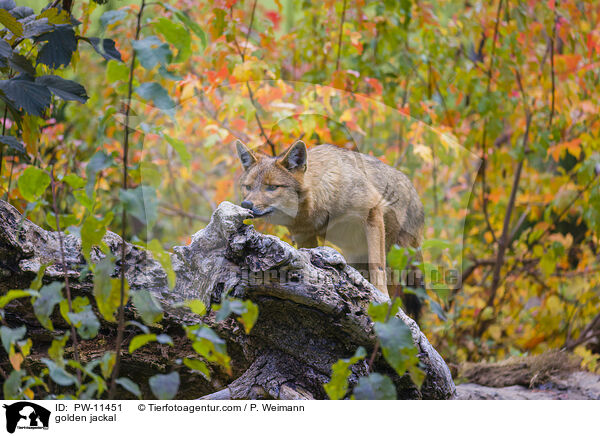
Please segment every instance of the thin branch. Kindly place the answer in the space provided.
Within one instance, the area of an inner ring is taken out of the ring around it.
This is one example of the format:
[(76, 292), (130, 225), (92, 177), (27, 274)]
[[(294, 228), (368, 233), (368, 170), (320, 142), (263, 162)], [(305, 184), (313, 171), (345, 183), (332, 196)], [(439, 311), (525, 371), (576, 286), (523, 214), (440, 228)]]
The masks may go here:
[[(481, 174), (481, 189), (482, 205), (485, 221), (494, 242), (498, 245), (498, 240), (491, 224), (488, 211), (487, 184), (486, 180), (487, 158), (488, 160), (486, 143), (487, 129), (487, 118), (485, 116), (481, 142), (482, 150), (482, 162), (480, 170)], [(496, 44), (498, 37), (498, 33), (502, 3), (503, 0), (499, 0), (496, 14), (496, 18), (492, 43), (492, 47), (490, 57), (490, 63), (487, 72), (487, 77), (486, 94), (489, 94), (491, 87), (491, 82), (495, 56)]]
[[(123, 340), (125, 322), (124, 318), (125, 294), (125, 278), (126, 262), (125, 257), (126, 247), (125, 238), (127, 218), (127, 211), (123, 205), (122, 216), (121, 243), (121, 264), (120, 279), (121, 283), (120, 292), (120, 302), (119, 306), (117, 335), (115, 347), (116, 359), (112, 374), (109, 391), (109, 399), (113, 399), (116, 392), (116, 380), (118, 376), (121, 359), (121, 348)], [(122, 190), (127, 190), (128, 180), (129, 127), (130, 109), (133, 91), (133, 85), (136, 56), (136, 51), (134, 50), (132, 56), (129, 71), (129, 76), (127, 100), (125, 112), (125, 122), (123, 148), (122, 185)], [(141, 0), (141, 4), (137, 16), (135, 38), (136, 42), (140, 37), (142, 15), (145, 7), (145, 0)]]
[(549, 47), (550, 51), (551, 75), (551, 109), (548, 124), (548, 128), (551, 128), (555, 111), (555, 74), (554, 51), (555, 51), (554, 47), (556, 36), (556, 24), (557, 19), (556, 14), (556, 9), (559, 0), (556, 0), (555, 5), (553, 21), (552, 34)]
[(482, 260), (478, 260), (474, 261), (474, 263), (464, 270), (463, 271), (461, 278), (461, 283), (464, 283), (479, 267), (484, 266), (491, 266), (495, 265), (496, 261), (495, 259), (484, 259)]
[(253, 24), (254, 22), (255, 12), (258, 0), (255, 0), (253, 4), (250, 23), (246, 35), (244, 48), (242, 54), (242, 59), (244, 58), (245, 52), (248, 45), (249, 37), (252, 30)]
[[(54, 167), (52, 167), (50, 173), (52, 200), (52, 205), (55, 216), (55, 221), (56, 229), (59, 241), (60, 256), (64, 278), (69, 313), (72, 312), (72, 302), (70, 285), (69, 283), (68, 270), (65, 258), (64, 241), (63, 242), (62, 232), (60, 224), (59, 214), (56, 191), (56, 183), (54, 175)], [(80, 363), (78, 347), (78, 341), (76, 329), (74, 324), (70, 322), (71, 332), (71, 336), (73, 344), (73, 350), (74, 360)], [(79, 383), (81, 383), (81, 372), (78, 367), (76, 372)]]
[(583, 330), (580, 334), (577, 340), (571, 341), (565, 344), (565, 348), (570, 351), (571, 351), (578, 346), (583, 344), (596, 337), (600, 337), (600, 312), (592, 320)]
[[(496, 258), (496, 262), (494, 266), (491, 286), (490, 287), (490, 294), (487, 301), (487, 306), (492, 306), (500, 283), (500, 276), (501, 270), (504, 264), (504, 256), (509, 243), (510, 227), (510, 223), (520, 180), (525, 159), (526, 152), (528, 148), (529, 135), (532, 115), (528, 105), (525, 105), (526, 121), (525, 132), (523, 138), (522, 148), (524, 153), (518, 164), (514, 176), (510, 196), (504, 218), (502, 234), (499, 240)], [(516, 79), (524, 99), (525, 100), (520, 74), (517, 69), (516, 73)]]
[(339, 71), (339, 65), (341, 52), (342, 38), (343, 34), (343, 30), (345, 19), (346, 8), (347, 0), (343, 0), (343, 7), (341, 15), (339, 32), (338, 43), (337, 51), (336, 64), (336, 71)]
[[(248, 81), (245, 81), (246, 85), (252, 105), (255, 109), (255, 119), (258, 125), (261, 135), (270, 146), (272, 155), (276, 157), (276, 146), (266, 134), (266, 133), (259, 116), (258, 115), (259, 107), (254, 98), (254, 95)], [(245, 49), (243, 52), (237, 41), (237, 39), (234, 34), (233, 41), (235, 46), (243, 62), (245, 62)], [(251, 20), (247, 33), (246, 38), (246, 45), (251, 32), (254, 19), (254, 13), (256, 5), (257, 0), (255, 0), (252, 13)], [(232, 14), (233, 7), (230, 9)]]

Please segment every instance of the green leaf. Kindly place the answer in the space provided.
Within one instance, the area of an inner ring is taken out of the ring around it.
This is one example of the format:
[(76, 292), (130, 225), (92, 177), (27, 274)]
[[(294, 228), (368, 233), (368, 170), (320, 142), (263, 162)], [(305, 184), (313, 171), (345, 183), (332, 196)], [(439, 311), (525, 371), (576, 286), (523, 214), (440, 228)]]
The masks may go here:
[(68, 184), (71, 188), (75, 189), (79, 189), (84, 187), (86, 183), (86, 181), (82, 178), (76, 175), (77, 174), (70, 173), (63, 177), (62, 181)]
[(10, 352), (10, 346), (21, 340), (25, 337), (26, 331), (26, 327), (22, 326), (12, 329), (6, 326), (0, 326), (0, 335), (1, 341), (7, 354)]
[(174, 398), (178, 391), (180, 383), (180, 375), (176, 372), (172, 372), (165, 375), (159, 374), (152, 376), (149, 380), (149, 384), (152, 392), (157, 399), (162, 400), (170, 400)]
[(211, 378), (209, 369), (205, 362), (195, 359), (186, 358), (183, 359), (184, 366), (185, 365), (194, 371), (196, 371), (203, 375), (209, 382)]
[(224, 30), (226, 22), (225, 19), (226, 14), (225, 10), (219, 8), (215, 8), (214, 7), (213, 12), (215, 16), (213, 23), (214, 28), (217, 36), (221, 36)]
[(66, 343), (70, 337), (70, 333), (68, 331), (64, 334), (54, 339), (53, 340), (48, 350), (48, 355), (58, 366), (63, 367), (65, 366), (64, 357), (64, 350)]
[(158, 201), (156, 195), (156, 190), (149, 186), (141, 185), (137, 187), (138, 188), (125, 190), (121, 189), (119, 195), (122, 202), (128, 213), (132, 215), (144, 224), (150, 226), (157, 220), (157, 211)]
[(32, 64), (28, 58), (18, 53), (13, 53), (11, 57), (7, 60), (10, 67), (16, 71), (21, 74), (26, 75), (33, 77), (35, 76), (35, 68)]
[(394, 317), (384, 323), (376, 321), (374, 327), (380, 341), (384, 357), (393, 369), (402, 377), (411, 367), (416, 367), (419, 362), (417, 355), (417, 350), (412, 339), (411, 331), (407, 325), (398, 318)]
[(9, 58), (13, 55), (13, 51), (11, 45), (3, 39), (0, 39), (0, 58)]
[(63, 100), (68, 101), (77, 101), (84, 104), (89, 98), (84, 87), (75, 81), (63, 79), (64, 78), (54, 75), (45, 75), (43, 76), (36, 77), (35, 81), (45, 86), (54, 94)]
[(23, 35), (23, 25), (13, 16), (5, 9), (0, 9), (0, 23), (6, 27), (11, 32), (16, 36), (19, 37)]
[(171, 337), (169, 335), (165, 334), (160, 334), (156, 336), (156, 341), (163, 345), (165, 344), (173, 346), (174, 344)]
[(127, 14), (127, 10), (119, 9), (117, 10), (109, 10), (103, 13), (100, 18), (100, 21), (103, 28), (106, 28), (108, 25), (113, 24), (125, 18)]
[(156, 341), (157, 335), (155, 334), (140, 334), (142, 335), (137, 335), (130, 341), (129, 348), (129, 353), (133, 353), (136, 350), (150, 342)]
[(359, 347), (355, 353), (354, 356), (348, 359), (339, 359), (332, 367), (332, 373), (330, 381), (323, 386), (330, 399), (335, 400), (343, 399), (346, 395), (348, 388), (348, 378), (351, 373), (350, 367), (366, 356), (366, 351), (363, 347)]
[(38, 52), (37, 63), (46, 65), (52, 69), (58, 68), (62, 66), (68, 66), (71, 61), (72, 55), (77, 49), (77, 41), (74, 29), (70, 24), (62, 24), (54, 27), (53, 31), (41, 35), (35, 38), (36, 43), (46, 41), (46, 43)]
[(51, 100), (51, 94), (47, 87), (35, 82), (26, 76), (20, 76), (7, 80), (0, 81), (0, 89), (18, 109), (23, 109), (26, 113), (37, 116), (42, 116), (45, 110), (49, 107)]
[(176, 17), (190, 29), (200, 38), (203, 48), (206, 48), (207, 44), (207, 38), (205, 33), (199, 25), (190, 19), (185, 13), (179, 11), (175, 13)]
[(3, 9), (7, 11), (11, 11), (16, 7), (16, 3), (15, 0), (0, 0), (0, 9)]
[(258, 319), (258, 315), (259, 311), (258, 306), (249, 300), (245, 300), (244, 305), (246, 310), (242, 313), (240, 318), (238, 318), (244, 326), (246, 334), (249, 334)]
[(91, 215), (87, 216), (81, 228), (82, 253), (88, 262), (90, 261), (90, 253), (93, 246), (102, 246), (102, 240), (106, 232), (107, 225), (113, 220), (114, 215), (111, 210), (104, 218), (99, 219)]
[(161, 305), (149, 291), (145, 290), (139, 290), (131, 294), (133, 304), (144, 322), (147, 324), (159, 323), (163, 316), (163, 311)]
[(135, 396), (139, 399), (141, 399), (141, 391), (138, 385), (134, 382), (128, 378), (124, 377), (121, 377), (116, 379), (116, 383)]
[(373, 373), (366, 377), (361, 377), (358, 382), (353, 391), (353, 399), (362, 400), (396, 400), (397, 398), (395, 386), (388, 376), (377, 373)]
[(54, 330), (50, 317), (54, 310), (55, 306), (63, 300), (62, 289), (64, 284), (60, 282), (53, 282), (47, 285), (46, 285), (41, 288), (38, 296), (33, 303), (34, 312), (39, 322), (48, 330)]
[(96, 181), (96, 174), (100, 171), (111, 166), (113, 162), (113, 158), (102, 151), (97, 151), (91, 158), (88, 163), (86, 167), (86, 176), (87, 180), (86, 189), (86, 193), (89, 198), (94, 198), (94, 194)]
[(75, 312), (69, 312), (68, 317), (75, 326), (79, 335), (84, 339), (92, 339), (96, 336), (100, 327), (100, 322), (93, 311), (91, 306), (88, 303), (82, 310)]
[(123, 63), (112, 60), (108, 62), (106, 72), (106, 76), (109, 82), (114, 83), (118, 81), (127, 82), (129, 78), (129, 68)]
[(102, 375), (106, 380), (111, 376), (116, 360), (116, 355), (114, 351), (109, 351), (105, 353), (100, 361), (100, 366)]
[(20, 6), (14, 8), (10, 10), (11, 15), (12, 15), (19, 20), (30, 16), (34, 14), (34, 10), (29, 7), (24, 6)]
[(0, 297), (0, 309), (4, 308), (6, 305), (15, 299), (26, 297), (32, 297), (38, 294), (36, 291), (30, 290), (10, 290), (4, 295)]
[(14, 155), (19, 156), (29, 162), (29, 157), (25, 148), (25, 147), (20, 140), (13, 136), (5, 135), (0, 135), (0, 144), (8, 146), (8, 150), (5, 150), (5, 154), (10, 155)]
[(395, 298), (392, 303), (388, 302), (378, 303), (373, 302), (369, 304), (368, 313), (371, 319), (375, 322), (385, 322), (390, 315), (395, 316), (399, 309), (402, 305), (402, 300), (399, 298)]
[(249, 300), (243, 301), (235, 299), (224, 299), (220, 305), (215, 306), (215, 310), (217, 310), (216, 319), (217, 322), (224, 321), (232, 312), (241, 316), (237, 319), (243, 324), (247, 334), (250, 332), (258, 317), (258, 306)]
[(166, 40), (168, 42), (178, 49), (178, 54), (176, 60), (183, 63), (191, 54), (191, 38), (187, 29), (183, 26), (174, 22), (168, 18), (161, 17), (154, 25), (154, 29), (163, 36)]
[(153, 103), (155, 107), (164, 111), (168, 111), (175, 108), (175, 102), (171, 98), (168, 93), (161, 85), (156, 82), (143, 83), (143, 84), (136, 88), (135, 92), (144, 99)]
[(77, 383), (77, 378), (73, 375), (69, 373), (64, 369), (57, 365), (51, 360), (47, 358), (43, 358), (39, 359), (48, 367), (50, 377), (53, 381), (61, 386), (69, 386)]
[[(59, 223), (61, 231), (72, 225), (76, 225), (79, 220), (75, 215), (69, 214), (59, 214)], [(57, 230), (56, 225), (56, 217), (53, 211), (48, 211), (46, 214), (46, 222), (53, 230)]]
[(22, 387), (22, 379), (26, 374), (25, 370), (18, 370), (20, 371), (13, 370), (6, 380), (4, 381), (3, 390), (4, 400), (15, 400), (21, 398)]
[(95, 37), (91, 37), (87, 38), (80, 38), (90, 43), (96, 52), (103, 56), (107, 61), (113, 60), (117, 61), (122, 62), (121, 54), (116, 47), (115, 41), (111, 39), (102, 39)]
[(190, 17), (183, 12), (179, 10), (173, 6), (166, 3), (161, 4), (168, 10), (174, 13), (174, 14), (182, 23), (199, 37), (201, 41), (203, 48), (206, 48), (207, 42), (206, 34), (198, 24), (190, 19)]
[(166, 251), (158, 240), (154, 239), (148, 243), (147, 248), (151, 251), (152, 255), (161, 265), (165, 271), (167, 275), (168, 283), (170, 288), (173, 288), (175, 285), (176, 276), (172, 266), (171, 258), (170, 254)]
[[(120, 305), (121, 280), (116, 278), (110, 278), (114, 271), (114, 259), (107, 256), (100, 261), (96, 266), (94, 273), (94, 294), (97, 306), (102, 316), (109, 322), (116, 322), (114, 314)], [(129, 287), (126, 280), (124, 286), (124, 304), (128, 301)]]
[(172, 137), (166, 134), (163, 135), (163, 136), (180, 157), (181, 161), (185, 166), (189, 167), (191, 160), (191, 155), (188, 150), (184, 142), (178, 139)]
[(126, 325), (130, 325), (138, 327), (142, 332), (147, 334), (150, 333), (150, 329), (148, 327), (141, 323), (134, 320), (131, 320), (126, 322)]
[[(30, 282), (29, 288), (33, 290), (38, 290), (42, 287), (44, 274), (47, 268), (51, 263), (46, 263), (41, 265), (37, 272), (36, 277), (31, 283)], [(34, 294), (37, 295), (37, 293)]]
[(189, 307), (192, 312), (198, 315), (202, 316), (206, 314), (206, 307), (202, 300), (196, 299), (190, 299), (192, 300), (187, 300), (184, 302), (185, 306)]
[(133, 47), (137, 54), (141, 64), (145, 69), (149, 70), (160, 64), (165, 65), (171, 60), (171, 51), (168, 44), (163, 42), (157, 37), (155, 35), (136, 41), (132, 42)]
[(193, 341), (192, 346), (196, 352), (210, 362), (214, 362), (222, 366), (229, 372), (231, 371), (230, 364), (230, 358), (227, 354), (225, 341), (218, 336), (212, 329), (206, 326), (194, 326), (185, 328), (189, 338)]
[(50, 184), (51, 181), (49, 175), (38, 167), (28, 166), (18, 178), (17, 183), (22, 196), (29, 202), (33, 202), (39, 199), (39, 198), (45, 191)]

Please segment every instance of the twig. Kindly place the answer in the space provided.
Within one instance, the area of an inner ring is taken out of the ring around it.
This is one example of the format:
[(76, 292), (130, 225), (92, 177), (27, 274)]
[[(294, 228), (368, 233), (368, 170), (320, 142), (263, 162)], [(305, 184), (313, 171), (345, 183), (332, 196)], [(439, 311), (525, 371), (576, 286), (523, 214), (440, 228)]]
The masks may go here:
[[(510, 195), (503, 223), (503, 228), (501, 236), (498, 242), (498, 246), (495, 265), (493, 271), (492, 282), (490, 288), (490, 294), (487, 301), (486, 306), (492, 306), (500, 283), (500, 277), (501, 269), (504, 264), (504, 256), (509, 243), (510, 227), (510, 223), (513, 209), (525, 159), (525, 155), (528, 148), (529, 133), (530, 129), (532, 115), (526, 101), (520, 75), (518, 70), (514, 73), (525, 103), (526, 123), (522, 146), (524, 155), (520, 160), (517, 166), (514, 176)], [(478, 332), (481, 333), (480, 329)]]
[(565, 348), (570, 351), (571, 351), (578, 346), (596, 337), (600, 337), (600, 313), (598, 313), (592, 320), (583, 330), (580, 334), (577, 340), (571, 341), (565, 344)]
[[(248, 81), (245, 81), (246, 85), (252, 105), (255, 109), (255, 119), (258, 125), (261, 135), (270, 146), (272, 155), (276, 157), (276, 147), (275, 145), (266, 134), (266, 133), (259, 116), (258, 115), (259, 106), (254, 99), (254, 95)], [(233, 41), (235, 46), (243, 62), (245, 62), (245, 49), (243, 52), (237, 41), (237, 39), (234, 34)], [(247, 42), (252, 29), (252, 27), (254, 20), (254, 13), (256, 5), (257, 0), (255, 0), (253, 7), (252, 15), (251, 20), (246, 36), (246, 45), (247, 47)], [(234, 10), (232, 5), (231, 12)]]
[(477, 260), (471, 265), (466, 269), (463, 272), (461, 278), (461, 283), (464, 283), (479, 267), (484, 266), (491, 266), (495, 264), (495, 259), (484, 259), (482, 260)]
[(551, 74), (551, 109), (548, 124), (548, 128), (551, 128), (555, 111), (555, 75), (554, 52), (554, 44), (556, 36), (556, 8), (558, 5), (559, 0), (555, 0), (554, 10), (553, 23), (551, 40), (550, 41), (550, 52)]
[[(116, 392), (116, 380), (118, 376), (121, 359), (120, 355), (123, 338), (125, 323), (124, 319), (125, 291), (125, 271), (126, 267), (125, 250), (126, 245), (125, 240), (127, 217), (127, 211), (123, 205), (122, 216), (121, 243), (121, 264), (120, 279), (121, 283), (120, 292), (120, 302), (118, 316), (118, 322), (117, 335), (115, 347), (116, 358), (112, 373), (109, 391), (109, 399), (113, 399)], [(134, 50), (132, 56), (129, 71), (128, 92), (125, 113), (125, 123), (123, 149), (122, 184), (123, 190), (127, 190), (128, 178), (129, 127), (130, 109), (133, 91), (133, 85), (136, 56), (136, 51)], [(140, 10), (138, 11), (136, 24), (135, 41), (139, 39), (141, 28), (141, 20), (145, 5), (145, 0), (141, 0)]]
[[(256, 7), (257, 5), (257, 0), (255, 0), (253, 4), (250, 23), (248, 28), (245, 40), (245, 45), (243, 50), (242, 55), (245, 55), (246, 47), (247, 49), (250, 33), (251, 33), (254, 21)], [(243, 60), (244, 56), (242, 56)]]
[[(57, 202), (56, 187), (56, 183), (54, 175), (54, 167), (52, 167), (50, 171), (51, 188), (52, 198), (52, 205), (55, 216), (56, 231), (58, 235), (61, 261), (63, 271), (69, 312), (72, 312), (72, 302), (71, 293), (68, 274), (68, 270), (65, 258), (64, 243), (60, 224), (58, 207)], [(73, 350), (74, 360), (80, 363), (79, 357), (77, 332), (74, 324), (70, 322), (72, 342), (73, 342)], [(79, 368), (76, 370), (78, 381), (81, 384), (81, 372)]]
[(339, 71), (339, 64), (340, 60), (341, 50), (343, 31), (343, 25), (344, 27), (346, 8), (347, 0), (343, 0), (343, 7), (340, 22), (337, 53), (336, 62), (336, 71)]
[[(481, 174), (481, 185), (482, 207), (486, 224), (494, 242), (498, 245), (498, 240), (491, 224), (488, 211), (488, 204), (486, 182), (487, 156), (486, 135), (487, 137), (487, 116), (484, 120), (481, 145), (482, 147), (482, 163), (480, 168)], [(490, 93), (492, 75), (498, 31), (503, 0), (499, 0), (496, 14), (496, 18), (492, 43), (492, 47), (490, 57), (490, 64), (487, 71), (487, 77), (486, 94)]]

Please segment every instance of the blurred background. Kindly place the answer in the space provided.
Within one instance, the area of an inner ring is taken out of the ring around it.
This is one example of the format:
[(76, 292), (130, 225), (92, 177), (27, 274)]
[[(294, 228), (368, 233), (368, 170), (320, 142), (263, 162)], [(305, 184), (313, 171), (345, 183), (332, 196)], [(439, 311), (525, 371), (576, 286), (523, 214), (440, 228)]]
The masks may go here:
[[(232, 142), (238, 138), (268, 154), (279, 153), (301, 136), (309, 147), (324, 142), (374, 155), (410, 175), (426, 206), (425, 258), (413, 266), (428, 272), (454, 270), (461, 276), (457, 286), (433, 286), (418, 295), (426, 303), (420, 326), (447, 362), (494, 361), (561, 348), (577, 353), (586, 369), (599, 372), (600, 340), (600, 117), (600, 5), (594, 1), (382, 1), (253, 1), (219, 0), (165, 2), (76, 1), (71, 4), (77, 36), (112, 38), (123, 60), (99, 55), (81, 40), (67, 63), (53, 69), (38, 62), (35, 68), (82, 83), (90, 99), (80, 103), (55, 99), (40, 115), (27, 114), (19, 125), (5, 112), (2, 132), (21, 138), (26, 154), (5, 154), (0, 172), (1, 195), (39, 225), (49, 229), (56, 217), (47, 211), (51, 193), (34, 203), (24, 197), (16, 181), (29, 165), (54, 169), (59, 179), (73, 174), (84, 180), (60, 191), (58, 207), (63, 226), (76, 235), (95, 226), (120, 232), (122, 204), (130, 209), (127, 237), (160, 250), (187, 243), (191, 234), (206, 225), (213, 209), (223, 200), (239, 201), (235, 183), (241, 172)], [(129, 126), (129, 186), (139, 197), (120, 195), (125, 123)], [(415, 254), (395, 246), (387, 257), (390, 266), (402, 269)], [(288, 239), (287, 229), (256, 224), (259, 229)], [(46, 2), (24, 1), (18, 3), (40, 13)], [(21, 45), (24, 56), (35, 45)]]

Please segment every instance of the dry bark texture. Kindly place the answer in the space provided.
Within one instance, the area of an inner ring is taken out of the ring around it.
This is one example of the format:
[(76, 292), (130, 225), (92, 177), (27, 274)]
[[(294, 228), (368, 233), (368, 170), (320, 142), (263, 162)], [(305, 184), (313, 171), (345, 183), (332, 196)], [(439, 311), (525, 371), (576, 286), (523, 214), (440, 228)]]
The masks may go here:
[[(215, 211), (208, 226), (195, 234), (189, 246), (175, 247), (171, 256), (177, 279), (175, 288), (169, 291), (165, 270), (144, 249), (127, 243), (125, 261), (127, 278), (133, 292), (144, 289), (153, 293), (165, 310), (165, 317), (156, 331), (166, 332), (173, 337), (176, 347), (153, 344), (131, 355), (124, 353), (122, 373), (146, 387), (148, 375), (178, 369), (182, 378), (181, 388), (177, 398), (239, 398), (320, 399), (327, 398), (322, 385), (329, 380), (332, 364), (339, 359), (351, 356), (359, 345), (373, 351), (376, 339), (367, 308), (371, 301), (384, 302), (388, 299), (345, 262), (339, 253), (330, 248), (297, 249), (275, 237), (259, 233), (243, 221), (250, 217), (247, 210), (225, 201)], [(45, 282), (64, 279), (57, 232), (47, 232), (24, 218), (8, 203), (0, 201), (0, 293), (28, 286), (42, 263), (53, 262), (45, 274)], [(398, 377), (379, 353), (374, 361), (372, 370), (390, 375), (396, 385), (399, 398), (449, 399), (455, 395), (455, 387), (447, 365), (412, 320), (401, 311), (397, 315), (409, 326), (427, 376), (419, 390), (407, 376)], [(226, 342), (232, 359), (233, 375), (216, 368), (210, 382), (189, 371), (177, 360), (194, 354), (186, 340), (182, 325), (200, 323), (211, 325)], [(232, 296), (251, 300), (259, 306), (259, 318), (249, 336), (235, 319), (215, 323), (213, 312), (202, 318), (176, 304), (190, 298), (202, 299), (207, 306), (219, 302), (225, 293)], [(84, 275), (86, 264), (81, 252), (81, 241), (75, 236), (67, 234), (64, 238), (68, 272), (74, 294), (90, 294), (93, 288), (90, 275)], [(6, 307), (6, 314), (9, 324), (26, 324), (37, 346), (33, 358), (41, 356), (51, 339), (51, 334), (40, 327), (32, 313), (29, 303), (19, 299)], [(116, 326), (104, 321), (99, 336), (85, 344), (80, 353), (84, 359), (98, 356), (113, 344)], [(118, 235), (108, 231), (104, 240), (115, 255), (119, 257), (121, 241)], [(351, 386), (370, 369), (365, 361), (354, 365), (350, 380)], [(135, 308), (127, 305), (126, 317), (136, 319)], [(58, 330), (68, 328), (56, 315), (55, 326)], [(103, 255), (98, 249), (92, 253), (92, 261), (97, 262)], [(136, 332), (127, 330), (129, 337)]]

